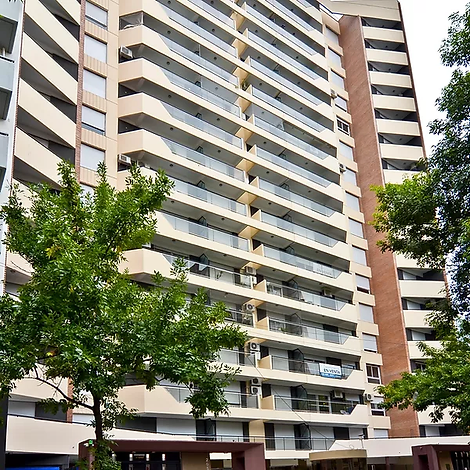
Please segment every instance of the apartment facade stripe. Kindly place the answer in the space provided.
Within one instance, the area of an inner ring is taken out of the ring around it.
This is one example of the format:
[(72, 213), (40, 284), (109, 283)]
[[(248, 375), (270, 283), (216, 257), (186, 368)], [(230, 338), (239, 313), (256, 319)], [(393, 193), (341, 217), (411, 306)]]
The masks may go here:
[[(242, 350), (221, 351), (220, 360), (241, 368), (235, 382), (226, 389), (230, 416), (192, 420), (185, 399), (190, 391), (164, 381), (151, 393), (136, 382), (122, 390), (121, 397), (139, 416), (125, 429), (116, 429), (117, 437), (149, 438), (161, 435), (199, 439), (264, 441), (270, 468), (306, 468), (311, 451), (327, 451), (336, 440), (451, 433), (448, 421), (434, 425), (412, 412), (384, 415), (376, 386), (425, 363), (416, 348), (417, 339), (432, 340), (432, 332), (425, 322), (426, 301), (440, 297), (441, 276), (391, 254), (381, 255), (375, 245), (377, 237), (367, 223), (375, 205), (369, 185), (397, 181), (414, 169), (423, 151), (399, 5), (396, 1), (325, 1), (323, 5), (314, 0), (161, 0), (24, 0), (24, 26), (18, 23), (16, 63), (22, 65), (19, 80), (18, 105), (11, 101), (10, 112), (18, 115), (17, 125), (10, 124), (9, 136), (16, 134), (15, 148), (3, 152), (14, 163), (13, 182), (23, 187), (30, 182), (46, 181), (58, 188), (57, 162), (66, 160), (74, 164), (84, 192), (96, 185), (98, 163), (106, 162), (110, 183), (124, 190), (130, 164), (138, 164), (147, 176), (162, 168), (176, 184), (158, 217), (158, 230), (150, 244), (128, 253), (124, 266), (136, 282), (150, 284), (155, 269), (168, 276), (174, 259), (183, 257), (188, 268), (188, 297), (204, 287), (211, 302), (225, 301), (231, 320), (247, 331), (250, 339)], [(81, 408), (69, 416), (50, 416), (39, 403), (49, 392), (27, 380), (20, 382), (9, 400), (8, 464), (15, 467), (23, 453), (47, 463), (47, 452), (59, 455), (63, 466), (76, 455), (76, 443), (86, 438), (91, 415)], [(19, 256), (8, 253), (4, 286), (13, 296), (32, 270)], [(216, 454), (211, 468), (230, 468), (231, 462)], [(42, 442), (38, 429), (54, 434), (55, 444)], [(23, 439), (18, 430), (27, 423), (35, 438)]]

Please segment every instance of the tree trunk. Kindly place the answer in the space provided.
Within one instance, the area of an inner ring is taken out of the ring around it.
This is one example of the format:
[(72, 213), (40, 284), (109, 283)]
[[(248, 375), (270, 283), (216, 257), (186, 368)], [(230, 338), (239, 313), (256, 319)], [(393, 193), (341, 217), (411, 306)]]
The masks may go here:
[(95, 447), (93, 467), (95, 470), (99, 470), (103, 468), (107, 457), (108, 447), (104, 437), (103, 423), (103, 419), (101, 411), (101, 399), (92, 393), (93, 399), (93, 412), (95, 423)]

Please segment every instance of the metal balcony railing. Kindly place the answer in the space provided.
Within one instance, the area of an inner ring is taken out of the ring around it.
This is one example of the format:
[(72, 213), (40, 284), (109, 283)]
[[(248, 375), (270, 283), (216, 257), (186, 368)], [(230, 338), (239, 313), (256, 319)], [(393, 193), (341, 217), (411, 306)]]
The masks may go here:
[(248, 240), (225, 232), (202, 225), (168, 214), (161, 214), (175, 230), (190, 234), (235, 248), (245, 251), (249, 251), (249, 244)]
[[(272, 368), (276, 370), (283, 370), (310, 375), (321, 376), (320, 369), (320, 364), (315, 362), (303, 361), (289, 359), (284, 357), (276, 356), (271, 356), (271, 360)], [(354, 369), (350, 367), (341, 366), (341, 378), (344, 379), (348, 378)]]
[(338, 311), (342, 309), (348, 302), (323, 296), (319, 294), (303, 289), (299, 289), (285, 286), (268, 281), (266, 283), (268, 293), (293, 300), (295, 300), (322, 307)]
[(296, 323), (270, 318), (268, 318), (269, 326), (269, 330), (291, 335), (299, 336), (315, 340), (338, 344), (344, 344), (351, 335), (326, 330), (310, 326), (300, 323)]
[(351, 414), (358, 402), (350, 401), (317, 400), (296, 398), (283, 397), (275, 395), (274, 397), (275, 401), (275, 408), (283, 410), (288, 409), (297, 411), (301, 411), (313, 413), (338, 414), (347, 415)]

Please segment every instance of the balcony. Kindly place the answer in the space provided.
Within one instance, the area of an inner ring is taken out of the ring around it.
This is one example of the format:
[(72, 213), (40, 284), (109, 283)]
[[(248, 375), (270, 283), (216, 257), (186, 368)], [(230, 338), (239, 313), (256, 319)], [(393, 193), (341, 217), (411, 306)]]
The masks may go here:
[(256, 357), (251, 354), (247, 354), (243, 352), (233, 350), (223, 349), (219, 353), (219, 360), (221, 363), (234, 364), (240, 366), (245, 366), (256, 367), (257, 365)]
[(340, 276), (343, 271), (340, 270), (328, 265), (320, 263), (292, 254), (267, 246), (263, 246), (263, 252), (265, 257), (279, 261), (286, 264), (331, 278), (336, 279)]
[(238, 311), (240, 310), (227, 309), (227, 314), (226, 321), (232, 323), (239, 323), (237, 324), (253, 327), (254, 323), (253, 313)]
[(269, 104), (277, 109), (283, 113), (294, 118), (298, 120), (304, 124), (318, 132), (322, 132), (322, 131), (327, 129), (326, 127), (314, 121), (305, 115), (288, 106), (277, 99), (272, 97), (256, 88), (252, 87), (252, 92), (253, 96), (259, 98), (264, 102)]
[(216, 95), (212, 92), (204, 89), (204, 88), (193, 83), (166, 69), (162, 69), (163, 73), (169, 80), (173, 84), (197, 96), (238, 117), (241, 117), (241, 112), (240, 107)]
[(167, 38), (161, 37), (161, 38), (165, 43), (170, 50), (192, 62), (200, 67), (204, 70), (207, 70), (213, 73), (219, 77), (232, 84), (238, 87), (238, 77), (218, 66), (208, 60), (189, 50), (177, 43)]
[(298, 204), (313, 211), (323, 215), (327, 217), (331, 217), (336, 211), (324, 205), (302, 196), (292, 192), (279, 186), (277, 186), (267, 181), (259, 179), (259, 188), (270, 193), (280, 197), (293, 203)]
[(270, 281), (266, 281), (266, 285), (267, 293), (293, 300), (295, 300), (336, 311), (340, 311), (348, 302), (346, 301), (330, 298), (305, 289), (298, 289), (274, 283)]
[(325, 152), (311, 145), (299, 138), (289, 133), (284, 130), (279, 128), (274, 125), (267, 122), (253, 115), (253, 123), (258, 127), (268, 132), (282, 140), (291, 144), (310, 154), (315, 156), (321, 159), (325, 159), (332, 156)]
[(287, 89), (286, 91), (292, 94), (292, 92), (298, 95), (303, 97), (309, 104), (312, 108), (318, 105), (323, 104), (323, 102), (313, 95), (307, 91), (297, 85), (288, 79), (284, 77), (275, 71), (267, 67), (254, 59), (250, 58), (250, 65), (256, 70), (262, 73), (271, 79)]
[(246, 180), (245, 172), (216, 159), (205, 155), (202, 153), (167, 139), (163, 138), (163, 140), (173, 154), (177, 155), (223, 174), (242, 182)]
[(174, 191), (187, 195), (216, 206), (242, 215), (247, 215), (247, 206), (231, 199), (219, 195), (208, 191), (197, 186), (175, 179), (171, 179), (174, 184)]
[(445, 297), (445, 281), (423, 280), (399, 280), (401, 296), (407, 298), (419, 298), (430, 299), (441, 298)]
[[(194, 261), (183, 259), (184, 262), (189, 271), (189, 273), (211, 279), (220, 282), (251, 289), (253, 284), (253, 278), (250, 276), (238, 273), (231, 270)], [(251, 314), (246, 314), (241, 312), (229, 310), (227, 320), (243, 324), (253, 324), (253, 318)], [(173, 265), (180, 258), (176, 256), (163, 253), (161, 253), (168, 262)]]
[[(0, 167), (4, 169), (7, 167), (8, 158), (9, 154), (8, 150), (9, 144), (9, 138), (8, 134), (0, 133)], [(0, 173), (1, 172), (5, 171), (0, 169)], [(3, 180), (2, 182), (0, 184), (3, 184)]]
[[(228, 402), (229, 407), (244, 408), (258, 408), (258, 396), (256, 395), (244, 394), (239, 392), (227, 391), (224, 394), (226, 399)], [(191, 391), (187, 387), (168, 386), (163, 387), (180, 403), (184, 403), (186, 399), (191, 395)]]
[[(15, 65), (14, 61), (0, 55), (0, 119), (6, 119), (8, 114), (9, 109), (14, 85), (14, 81)], [(0, 16), (0, 32), (2, 27), (1, 18)]]
[(281, 27), (274, 22), (267, 22), (267, 17), (254, 8), (253, 8), (247, 4), (245, 4), (246, 11), (261, 22), (264, 27), (268, 27), (272, 29), (279, 35), (288, 40), (288, 42), (292, 42), (294, 45), (303, 50), (303, 52), (307, 54), (307, 57), (316, 57), (319, 53), (302, 41), (292, 34), (291, 34)]
[[(2, 0), (0, 8), (0, 48), (5, 49), (7, 53), (12, 53), (16, 32), (22, 9), (22, 1), (12, 1)], [(0, 78), (1, 76), (1, 70), (0, 72)]]
[(221, 244), (245, 251), (249, 252), (249, 244), (248, 240), (219, 230), (202, 225), (168, 214), (162, 214), (162, 216), (175, 230), (202, 238), (208, 240)]
[(283, 397), (275, 395), (274, 397), (275, 409), (280, 410), (288, 410), (313, 413), (333, 414), (350, 415), (359, 403), (354, 401), (333, 401), (329, 399), (319, 400)]
[(323, 234), (306, 228), (295, 224), (284, 219), (279, 217), (274, 216), (265, 212), (260, 211), (260, 221), (280, 229), (285, 230), (291, 233), (308, 239), (324, 245), (330, 247), (334, 247), (339, 241), (328, 236)]
[(272, 369), (317, 376), (334, 378), (335, 379), (347, 379), (355, 369), (349, 367), (339, 366), (333, 366), (341, 370), (341, 375), (333, 377), (330, 376), (321, 371), (320, 364), (321, 363), (304, 361), (294, 360), (278, 356), (270, 356)]
[(221, 12), (207, 3), (201, 0), (189, 0), (190, 3), (198, 7), (206, 13), (207, 13), (213, 17), (216, 18), (232, 28), (235, 28), (235, 23), (233, 19), (225, 15)]
[(296, 323), (270, 318), (268, 318), (269, 330), (285, 334), (297, 336), (319, 341), (343, 345), (351, 336), (343, 333), (335, 332), (322, 329), (310, 326), (301, 323)]
[(224, 141), (239, 148), (243, 148), (243, 143), (242, 139), (231, 134), (218, 127), (204, 121), (180, 109), (166, 103), (161, 103), (172, 117), (182, 122)]
[(311, 69), (301, 63), (279, 49), (269, 43), (258, 36), (247, 30), (247, 37), (252, 41), (263, 49), (267, 50), (277, 58), (283, 60), (287, 65), (288, 63), (288, 68), (292, 67), (298, 71), (304, 74), (312, 80), (322, 79), (323, 78)]
[(236, 58), (237, 54), (236, 48), (225, 42), (216, 36), (207, 31), (192, 21), (176, 12), (177, 11), (172, 10), (164, 5), (160, 4), (163, 9), (170, 19), (174, 21), (188, 30), (194, 33), (205, 40), (211, 44), (216, 46), (233, 56)]
[(273, 8), (274, 13), (278, 10), (291, 19), (300, 27), (307, 32), (313, 31), (315, 28), (304, 20), (291, 11), (279, 2), (280, 1), (273, 0), (266, 0)]

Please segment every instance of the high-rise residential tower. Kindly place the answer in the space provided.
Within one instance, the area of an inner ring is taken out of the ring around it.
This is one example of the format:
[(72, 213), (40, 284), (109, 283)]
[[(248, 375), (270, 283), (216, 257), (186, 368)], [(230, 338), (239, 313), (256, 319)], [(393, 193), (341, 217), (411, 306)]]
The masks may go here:
[[(73, 163), (85, 192), (94, 187), (98, 162), (106, 162), (110, 182), (123, 189), (130, 164), (137, 163), (146, 175), (162, 168), (176, 183), (158, 218), (158, 230), (151, 244), (128, 253), (125, 266), (136, 281), (150, 284), (154, 270), (169, 276), (172, 261), (181, 256), (189, 268), (189, 296), (201, 287), (207, 290), (211, 302), (224, 301), (230, 314), (228, 319), (246, 329), (251, 339), (241, 351), (221, 351), (221, 361), (241, 367), (236, 382), (226, 389), (231, 415), (194, 421), (184, 400), (190, 391), (166, 382), (150, 393), (141, 385), (126, 386), (121, 395), (129, 406), (139, 410), (139, 418), (129, 423), (133, 430), (223, 440), (259, 440), (265, 442), (267, 458), (273, 468), (305, 468), (310, 451), (328, 450), (335, 440), (443, 435), (454, 432), (448, 421), (437, 425), (411, 411), (384, 414), (375, 387), (424, 364), (415, 341), (433, 339), (433, 331), (425, 324), (426, 303), (443, 295), (443, 274), (424, 270), (402, 257), (380, 253), (375, 244), (378, 237), (365, 222), (371, 220), (375, 201), (369, 185), (398, 181), (416, 169), (425, 153), (399, 4), (394, 0), (329, 1), (303, 0), (41, 0), (0, 1), (0, 14), (10, 10), (16, 33), (10, 34), (11, 48), (4, 45), (0, 18), (0, 100), (5, 88), (7, 121), (0, 121), (0, 164), (5, 170), (2, 198), (12, 184), (46, 181), (58, 187), (57, 164), (61, 159)], [(76, 456), (76, 443), (86, 438), (91, 430), (81, 425), (92, 420), (85, 410), (76, 410), (73, 415), (51, 416), (37, 402), (50, 392), (25, 379), (10, 397), (7, 448), (12, 463), (21, 461), (16, 454), (29, 454), (45, 463), (48, 454)], [(7, 254), (4, 288), (14, 295), (31, 270), (21, 257)], [(213, 468), (230, 468), (223, 456), (214, 456)]]

